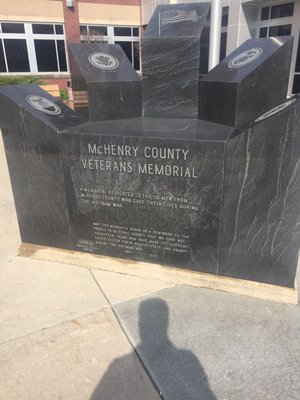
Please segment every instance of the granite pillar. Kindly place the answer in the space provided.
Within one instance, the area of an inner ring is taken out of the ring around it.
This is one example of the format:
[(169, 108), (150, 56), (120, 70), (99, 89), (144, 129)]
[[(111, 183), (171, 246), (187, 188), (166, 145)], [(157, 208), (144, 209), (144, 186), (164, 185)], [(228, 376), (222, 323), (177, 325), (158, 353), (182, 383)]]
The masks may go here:
[(35, 85), (28, 85), (4, 86), (0, 88), (0, 122), (13, 192), (21, 237), (23, 242), (62, 248), (70, 248), (71, 244), (65, 185), (60, 152), (60, 132), (69, 127), (83, 123), (85, 119), (59, 101), (55, 100), (52, 96)]
[(293, 37), (287, 37), (252, 39), (248, 40), (204, 76), (199, 82), (199, 118), (222, 124), (240, 127), (247, 124), (259, 115), (280, 104), (286, 100), (289, 77), (293, 42)]
[(95, 44), (86, 43), (84, 44), (73, 44), (69, 44), (71, 71), (72, 87), (74, 94), (74, 102), (76, 110), (86, 116), (91, 120), (100, 120), (137, 117), (142, 116), (141, 82), (136, 72), (123, 51), (119, 45)]
[(209, 3), (192, 4), (161, 5), (157, 7), (145, 31), (142, 41), (143, 96), (144, 117), (179, 118), (198, 118), (198, 84), (200, 64), (200, 40), (202, 31), (204, 27), (209, 9)]

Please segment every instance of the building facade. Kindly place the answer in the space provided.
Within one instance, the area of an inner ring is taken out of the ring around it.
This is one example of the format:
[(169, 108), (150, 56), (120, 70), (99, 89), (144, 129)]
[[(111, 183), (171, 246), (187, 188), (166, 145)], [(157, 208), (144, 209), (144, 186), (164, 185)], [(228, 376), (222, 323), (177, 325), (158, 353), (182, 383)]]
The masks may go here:
[(13, 3), (6, 0), (0, 0), (0, 75), (30, 75), (39, 76), (48, 83), (59, 83), (61, 88), (65, 87), (67, 82), (70, 78), (67, 53), (67, 43), (81, 41), (115, 43), (120, 44), (136, 69), (140, 69), (139, 55), (140, 21), (140, 0), (19, 0)]
[[(140, 44), (141, 26), (146, 26), (156, 6), (160, 4), (196, 1), (202, 2), (206, 0), (22, 0), (12, 3), (7, 0), (0, 0), (0, 75), (30, 75), (41, 76), (44, 81), (58, 82), (63, 88), (69, 78), (67, 47), (68, 42), (103, 42), (111, 44), (119, 43), (138, 72), (141, 68), (140, 59)], [(279, 0), (275, 1), (261, 0), (223, 0), (220, 60), (249, 38), (288, 35), (294, 35), (294, 44), (290, 78), (289, 93), (300, 93), (300, 44), (299, 40), (300, 24), (300, 0), (289, 1)], [(209, 25), (203, 33), (202, 44), (202, 57), (200, 74), (206, 73), (208, 68), (209, 36)]]

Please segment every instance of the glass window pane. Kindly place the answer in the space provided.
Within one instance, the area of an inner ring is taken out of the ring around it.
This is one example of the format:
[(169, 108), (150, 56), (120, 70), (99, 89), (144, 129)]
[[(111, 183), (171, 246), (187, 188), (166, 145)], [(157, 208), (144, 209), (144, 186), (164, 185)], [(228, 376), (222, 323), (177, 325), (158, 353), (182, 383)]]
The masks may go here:
[(264, 28), (260, 28), (259, 36), (260, 38), (264, 38), (267, 37), (268, 32), (268, 28), (266, 27), (262, 27)]
[(287, 36), (291, 34), (291, 29), (292, 25), (280, 25), (278, 26), (273, 26), (269, 28), (269, 37), (280, 36)]
[(222, 10), (222, 27), (227, 26), (228, 26), (228, 17), (229, 7), (223, 7)]
[(24, 23), (2, 23), (2, 32), (5, 33), (25, 33)]
[(295, 70), (295, 72), (300, 72), (300, 36), (299, 38), (298, 47), (297, 56)]
[(8, 68), (8, 72), (30, 72), (30, 69), (28, 55), (26, 40), (24, 39), (4, 39), (4, 43), (7, 60)]
[(35, 49), (38, 68), (39, 73), (40, 72), (53, 72), (58, 71), (58, 68), (56, 54), (56, 50), (55, 41), (53, 40), (34, 40)]
[(56, 34), (59, 34), (60, 35), (64, 33), (63, 26), (64, 25), (55, 25), (55, 30)]
[(223, 32), (225, 33), (221, 33), (220, 51), (220, 61), (222, 61), (226, 56), (227, 37), (227, 32)]
[(0, 72), (7, 72), (6, 69), (4, 54), (2, 41), (0, 38)]
[(103, 26), (89, 26), (89, 33), (90, 35), (103, 36), (107, 36), (107, 27)]
[(133, 36), (139, 37), (139, 28), (133, 28)]
[(32, 29), (34, 34), (54, 34), (54, 30), (53, 25), (45, 24), (32, 24)]
[(114, 35), (117, 36), (131, 36), (131, 28), (129, 27), (115, 27), (114, 30)]
[(200, 52), (201, 56), (200, 59), (200, 63), (199, 74), (206, 74), (208, 71), (208, 65), (209, 45), (209, 41), (210, 31), (209, 27), (204, 27), (201, 35), (200, 42)]
[(80, 35), (87, 35), (88, 31), (87, 30), (87, 26), (85, 25), (80, 25)]
[(132, 42), (129, 42), (115, 41), (115, 44), (119, 44), (123, 50), (130, 61), (132, 64)]
[(300, 75), (294, 75), (294, 80), (292, 93), (295, 94), (300, 93)]
[(140, 43), (138, 42), (133, 42), (134, 61), (134, 67), (136, 70), (140, 70)]
[(58, 54), (60, 69), (60, 71), (67, 71), (66, 53), (65, 48), (65, 42), (62, 40), (58, 40), (57, 43)]
[(261, 10), (261, 20), (267, 20), (269, 19), (269, 15), (270, 7), (263, 7)]
[(287, 4), (283, 4), (274, 6), (271, 7), (271, 19), (287, 17), (293, 16), (294, 7), (294, 3), (285, 3)]

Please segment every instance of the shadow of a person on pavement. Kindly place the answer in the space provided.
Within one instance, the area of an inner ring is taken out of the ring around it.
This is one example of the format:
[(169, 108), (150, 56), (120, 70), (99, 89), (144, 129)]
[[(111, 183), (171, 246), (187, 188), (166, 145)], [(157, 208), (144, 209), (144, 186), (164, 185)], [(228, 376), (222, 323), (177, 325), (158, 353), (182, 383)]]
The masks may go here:
[[(204, 370), (195, 356), (191, 351), (176, 348), (168, 338), (169, 311), (167, 303), (161, 299), (153, 298), (142, 302), (139, 309), (139, 323), (140, 343), (135, 350), (159, 392), (161, 397), (165, 400), (217, 400), (210, 388), (208, 380)], [(152, 390), (147, 390), (136, 375), (140, 373), (136, 363), (136, 358), (134, 353), (113, 361), (95, 390), (90, 400), (154, 400), (158, 399)]]

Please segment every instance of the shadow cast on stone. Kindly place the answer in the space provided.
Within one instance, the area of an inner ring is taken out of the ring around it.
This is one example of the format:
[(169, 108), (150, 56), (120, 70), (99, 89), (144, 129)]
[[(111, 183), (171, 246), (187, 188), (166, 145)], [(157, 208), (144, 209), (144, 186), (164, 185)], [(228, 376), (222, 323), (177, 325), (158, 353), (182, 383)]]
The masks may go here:
[(137, 367), (135, 353), (136, 352), (159, 392), (162, 399), (167, 400), (217, 400), (209, 385), (207, 377), (203, 368), (194, 354), (190, 351), (176, 348), (170, 340), (167, 333), (169, 322), (169, 311), (167, 303), (160, 299), (150, 299), (142, 302), (139, 309), (139, 324), (140, 342), (133, 353), (113, 361), (109, 367), (89, 400), (153, 400), (153, 391), (147, 392), (143, 386), (142, 381), (137, 374), (142, 374)]

